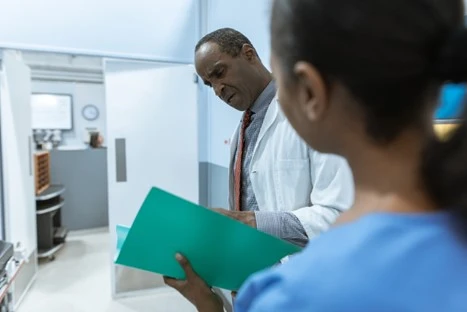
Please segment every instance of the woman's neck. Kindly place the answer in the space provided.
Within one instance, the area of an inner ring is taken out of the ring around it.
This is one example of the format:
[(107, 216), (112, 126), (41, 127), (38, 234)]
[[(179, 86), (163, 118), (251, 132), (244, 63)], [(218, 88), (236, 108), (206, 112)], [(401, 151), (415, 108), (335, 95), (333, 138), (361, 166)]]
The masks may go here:
[(364, 142), (360, 145), (356, 144), (345, 156), (352, 170), (355, 184), (355, 201), (352, 209), (345, 213), (337, 220), (336, 224), (353, 221), (367, 214), (375, 212), (410, 213), (434, 211), (436, 207), (426, 192), (423, 183), (420, 179), (420, 162), (423, 145), (420, 135), (407, 133), (388, 146), (378, 146), (371, 142)]

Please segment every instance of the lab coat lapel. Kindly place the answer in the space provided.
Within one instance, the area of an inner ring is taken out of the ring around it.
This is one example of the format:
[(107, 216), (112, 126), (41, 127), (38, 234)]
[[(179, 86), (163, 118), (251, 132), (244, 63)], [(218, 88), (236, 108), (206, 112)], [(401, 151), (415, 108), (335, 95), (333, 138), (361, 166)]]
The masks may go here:
[(278, 104), (276, 96), (271, 102), (269, 106), (264, 119), (258, 137), (253, 153), (253, 158), (255, 155), (256, 151), (262, 140), (265, 136), (268, 131), (271, 127), (278, 116)]
[(238, 125), (231, 139), (230, 146), (230, 152), (229, 173), (229, 208), (233, 210), (233, 202), (234, 182), (234, 164), (237, 147), (238, 138), (240, 129), (240, 125)]

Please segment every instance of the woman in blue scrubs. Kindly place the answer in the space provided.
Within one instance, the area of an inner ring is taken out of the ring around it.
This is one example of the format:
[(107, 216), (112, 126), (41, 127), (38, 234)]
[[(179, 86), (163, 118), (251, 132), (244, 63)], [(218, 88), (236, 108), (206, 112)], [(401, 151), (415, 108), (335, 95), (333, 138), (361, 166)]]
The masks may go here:
[[(339, 154), (347, 159), (354, 175), (356, 196), (354, 206), (339, 219), (333, 229), (310, 242), (305, 250), (284, 264), (252, 276), (240, 290), (235, 302), (235, 312), (292, 311), (335, 312), (339, 311), (406, 312), (467, 312), (467, 126), (464, 112), (463, 123), (447, 142), (438, 142), (433, 131), (432, 120), (441, 87), (445, 82), (460, 83), (467, 81), (467, 32), (463, 25), (463, 0), (274, 0), (272, 16), (272, 66), (279, 88), (279, 99), (284, 112), (298, 133), (315, 149), (321, 152)], [(187, 272), (189, 283), (178, 280), (179, 286), (196, 284), (194, 288), (186, 287), (183, 294), (202, 311), (222, 311), (222, 303), (195, 274), (185, 259), (179, 261)]]

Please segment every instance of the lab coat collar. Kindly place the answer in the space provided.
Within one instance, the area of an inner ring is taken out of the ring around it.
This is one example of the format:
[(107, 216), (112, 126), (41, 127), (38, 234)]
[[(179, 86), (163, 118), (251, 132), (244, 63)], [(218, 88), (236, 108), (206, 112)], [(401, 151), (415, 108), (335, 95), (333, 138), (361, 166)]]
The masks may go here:
[(254, 157), (257, 149), (265, 135), (274, 123), (278, 117), (280, 109), (276, 93), (276, 95), (272, 100), (269, 106), (262, 124), (255, 147), (253, 153), (253, 157)]

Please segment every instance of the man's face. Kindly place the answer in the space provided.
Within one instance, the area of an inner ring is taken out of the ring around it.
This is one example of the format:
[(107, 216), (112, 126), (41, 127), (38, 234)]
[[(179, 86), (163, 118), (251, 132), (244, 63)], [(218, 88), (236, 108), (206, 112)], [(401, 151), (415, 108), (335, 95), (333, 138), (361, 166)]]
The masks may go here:
[(195, 55), (195, 64), (197, 73), (203, 80), (205, 84), (213, 88), (215, 93), (219, 98), (232, 107), (243, 112), (251, 106), (258, 96), (257, 91), (258, 82), (255, 73), (256, 69), (254, 64), (257, 60), (254, 50), (247, 47), (241, 51), (237, 57), (233, 57), (226, 53), (221, 52), (217, 43), (207, 42), (200, 47)]

